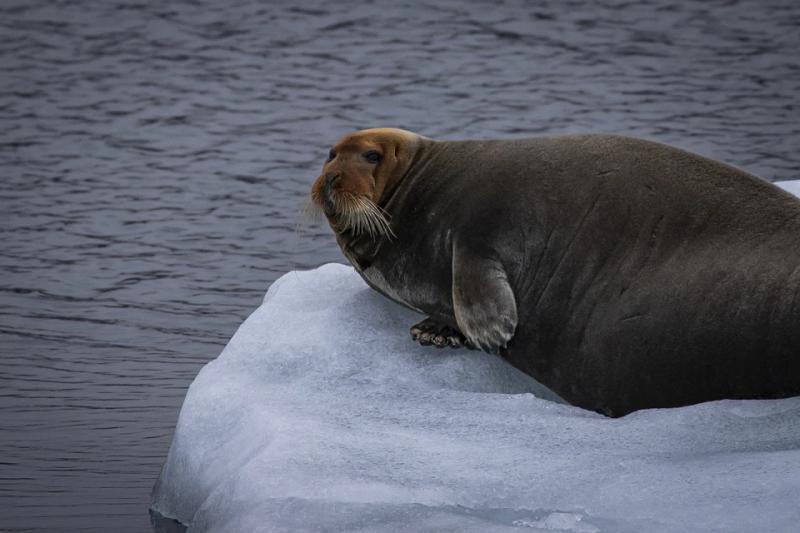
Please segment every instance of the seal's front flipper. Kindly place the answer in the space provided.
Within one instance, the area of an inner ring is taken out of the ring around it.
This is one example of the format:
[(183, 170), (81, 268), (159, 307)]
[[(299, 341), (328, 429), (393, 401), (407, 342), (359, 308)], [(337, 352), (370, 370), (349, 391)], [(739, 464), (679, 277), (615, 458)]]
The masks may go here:
[(410, 331), (412, 338), (424, 346), (431, 345), (441, 348), (448, 346), (453, 348), (457, 348), (462, 346), (471, 347), (462, 333), (454, 328), (436, 321), (430, 318), (427, 318), (411, 327)]
[(509, 284), (505, 270), (500, 263), (493, 259), (485, 259), (469, 251), (461, 250), (455, 245), (453, 256), (453, 283), (452, 292), (455, 317), (460, 330), (471, 344), (487, 352), (497, 354), (505, 348), (513, 336), (517, 325), (517, 309), (514, 294)]

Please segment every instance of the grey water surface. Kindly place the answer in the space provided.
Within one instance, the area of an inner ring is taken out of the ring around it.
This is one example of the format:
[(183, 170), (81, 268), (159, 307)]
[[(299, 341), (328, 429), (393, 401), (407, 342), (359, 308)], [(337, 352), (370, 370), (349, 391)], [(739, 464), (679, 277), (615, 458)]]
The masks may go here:
[(800, 179), (800, 2), (769, 0), (598, 2), (551, 1), (244, 1), (2, 0), (0, 10), (0, 531), (148, 532), (148, 496), (165, 457), (185, 390), (202, 365), (218, 354), (239, 323), (258, 305), (269, 284), (284, 272), (342, 259), (327, 229), (300, 216), (308, 188), (333, 140), (349, 130), (379, 125), (405, 127), (435, 138), (513, 137), (587, 131), (617, 132), (668, 142), (736, 165), (769, 180)]

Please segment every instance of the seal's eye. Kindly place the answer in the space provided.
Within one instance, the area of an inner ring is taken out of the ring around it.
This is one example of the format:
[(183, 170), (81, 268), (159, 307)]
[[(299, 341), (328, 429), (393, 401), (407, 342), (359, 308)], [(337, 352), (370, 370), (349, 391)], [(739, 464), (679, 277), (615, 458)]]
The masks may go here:
[(374, 150), (370, 150), (363, 153), (362, 156), (368, 163), (372, 164), (376, 164), (380, 161), (381, 157), (380, 153)]
[(336, 157), (336, 153), (335, 150), (331, 149), (329, 152), (327, 162), (331, 161)]

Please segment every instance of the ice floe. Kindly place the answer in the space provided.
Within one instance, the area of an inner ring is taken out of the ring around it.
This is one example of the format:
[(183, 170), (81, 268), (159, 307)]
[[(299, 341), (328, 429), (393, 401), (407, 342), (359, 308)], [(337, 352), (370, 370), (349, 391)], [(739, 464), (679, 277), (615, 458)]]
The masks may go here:
[[(153, 492), (153, 510), (189, 525), (190, 533), (342, 531), (404, 531), (735, 532), (800, 530), (800, 398), (766, 401), (718, 401), (683, 408), (640, 411), (616, 420), (553, 401), (547, 390), (497, 357), (475, 351), (425, 348), (411, 342), (407, 328), (421, 318), (371, 291), (350, 267), (331, 263), (312, 271), (287, 273), (271, 286), (262, 305), (243, 323), (220, 356), (202, 369), (187, 394), (166, 464)], [(800, 194), (800, 182), (785, 182), (784, 188)]]

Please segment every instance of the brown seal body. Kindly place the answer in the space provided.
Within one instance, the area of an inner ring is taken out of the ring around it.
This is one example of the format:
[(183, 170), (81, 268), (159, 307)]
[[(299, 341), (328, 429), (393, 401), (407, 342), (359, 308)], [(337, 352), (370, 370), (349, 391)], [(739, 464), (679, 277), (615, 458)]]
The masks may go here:
[(370, 286), (392, 299), (431, 317), (411, 330), (424, 343), (474, 346), (499, 354), (573, 404), (617, 417), (642, 408), (678, 406), (722, 398), (773, 398), (800, 395), (800, 201), (776, 187), (732, 167), (659, 143), (611, 135), (580, 135), (501, 141), (435, 141), (400, 130), (376, 129), (349, 134), (336, 145), (312, 191), (312, 200), (324, 209), (343, 252)]

